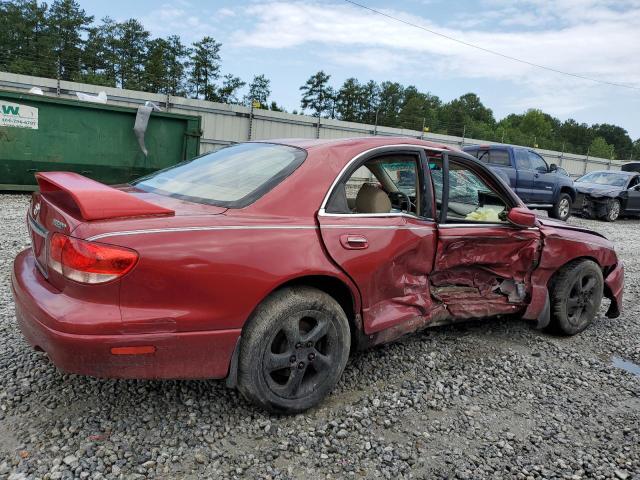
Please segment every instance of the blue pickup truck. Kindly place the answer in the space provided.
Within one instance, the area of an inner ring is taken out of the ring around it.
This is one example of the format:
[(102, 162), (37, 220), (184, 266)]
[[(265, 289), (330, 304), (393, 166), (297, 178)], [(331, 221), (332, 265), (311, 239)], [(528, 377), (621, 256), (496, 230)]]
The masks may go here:
[(531, 208), (548, 210), (550, 217), (561, 220), (567, 220), (571, 213), (571, 206), (576, 197), (576, 191), (571, 178), (554, 164), (549, 164), (538, 154), (532, 150), (522, 147), (503, 145), (471, 145), (463, 148), (464, 151), (484, 162), (494, 170), (517, 194), (527, 206)]

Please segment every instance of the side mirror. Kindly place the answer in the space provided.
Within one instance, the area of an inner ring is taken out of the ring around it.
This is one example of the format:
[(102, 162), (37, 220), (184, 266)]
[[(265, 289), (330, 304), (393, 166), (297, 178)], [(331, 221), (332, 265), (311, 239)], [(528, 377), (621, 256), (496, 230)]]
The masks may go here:
[(535, 215), (532, 211), (525, 207), (512, 207), (508, 212), (506, 216), (507, 221), (512, 224), (519, 227), (526, 228), (531, 228), (537, 226), (537, 220)]
[(558, 166), (554, 163), (553, 163), (549, 165), (549, 170), (550, 172), (554, 172), (558, 170)]

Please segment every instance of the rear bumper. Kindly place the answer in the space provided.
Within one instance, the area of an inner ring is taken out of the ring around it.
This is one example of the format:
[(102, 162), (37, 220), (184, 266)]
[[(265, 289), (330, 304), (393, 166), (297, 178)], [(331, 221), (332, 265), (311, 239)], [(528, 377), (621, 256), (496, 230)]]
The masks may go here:
[(609, 272), (605, 279), (605, 288), (604, 290), (605, 296), (611, 300), (611, 304), (606, 314), (607, 317), (612, 318), (616, 318), (620, 315), (622, 307), (624, 284), (624, 265), (620, 260), (613, 270)]
[[(51, 288), (35, 266), (34, 258), (29, 249), (18, 255), (14, 263), (12, 278), (12, 288), (18, 325), (30, 345), (45, 352), (54, 364), (64, 372), (98, 377), (152, 379), (170, 379), (223, 378), (227, 376), (231, 357), (241, 330), (220, 330), (196, 332), (181, 332), (109, 335), (68, 333), (49, 327), (56, 324), (55, 313), (50, 308), (44, 309), (41, 305), (61, 305), (61, 311), (68, 312), (76, 307), (83, 308), (81, 302)], [(130, 355), (115, 355), (110, 352), (113, 347), (150, 346), (156, 347), (153, 353)], [(96, 312), (86, 311), (86, 315), (95, 316)]]

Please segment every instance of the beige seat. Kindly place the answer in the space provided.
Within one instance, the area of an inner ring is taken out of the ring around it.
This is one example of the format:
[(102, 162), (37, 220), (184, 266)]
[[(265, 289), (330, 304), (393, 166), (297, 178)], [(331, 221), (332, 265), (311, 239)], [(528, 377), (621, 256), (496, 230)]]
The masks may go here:
[(357, 194), (355, 203), (356, 213), (389, 213), (392, 207), (391, 201), (385, 192), (381, 189), (371, 184), (365, 183), (359, 190)]

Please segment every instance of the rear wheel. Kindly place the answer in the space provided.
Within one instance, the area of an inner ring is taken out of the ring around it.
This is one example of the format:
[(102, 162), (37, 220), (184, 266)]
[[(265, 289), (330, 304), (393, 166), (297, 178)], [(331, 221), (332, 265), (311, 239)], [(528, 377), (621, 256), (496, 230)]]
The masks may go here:
[(572, 201), (570, 195), (566, 193), (561, 193), (558, 200), (549, 213), (550, 217), (560, 220), (565, 221), (569, 218), (571, 211), (571, 205)]
[(281, 413), (294, 413), (303, 411), (317, 404), (332, 390), (342, 374), (348, 358), (350, 346), (350, 331), (347, 317), (339, 304), (328, 294), (310, 287), (291, 287), (276, 292), (260, 305), (243, 331), (239, 357), (238, 388), (247, 399), (272, 412)]
[(606, 213), (604, 219), (609, 222), (614, 222), (619, 218), (621, 211), (621, 202), (617, 199), (612, 199), (607, 203)]
[(552, 322), (554, 329), (566, 335), (573, 335), (582, 331), (590, 325), (598, 312), (602, 300), (604, 282), (601, 269), (596, 263), (590, 260), (578, 260), (563, 267), (558, 274), (550, 287)]

